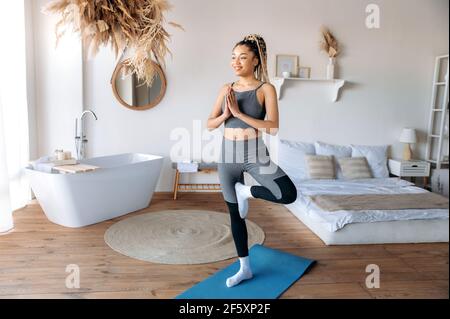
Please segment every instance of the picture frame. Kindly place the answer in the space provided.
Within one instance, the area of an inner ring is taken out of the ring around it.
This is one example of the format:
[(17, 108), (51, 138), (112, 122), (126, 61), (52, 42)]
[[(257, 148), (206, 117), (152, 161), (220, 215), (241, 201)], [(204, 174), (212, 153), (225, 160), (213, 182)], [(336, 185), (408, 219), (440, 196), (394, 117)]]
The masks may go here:
[(310, 78), (311, 74), (311, 68), (309, 67), (300, 66), (299, 69), (299, 78), (308, 79)]
[(278, 54), (277, 56), (276, 54), (276, 77), (283, 77), (283, 72), (290, 72), (290, 77), (298, 77), (299, 56), (297, 55)]

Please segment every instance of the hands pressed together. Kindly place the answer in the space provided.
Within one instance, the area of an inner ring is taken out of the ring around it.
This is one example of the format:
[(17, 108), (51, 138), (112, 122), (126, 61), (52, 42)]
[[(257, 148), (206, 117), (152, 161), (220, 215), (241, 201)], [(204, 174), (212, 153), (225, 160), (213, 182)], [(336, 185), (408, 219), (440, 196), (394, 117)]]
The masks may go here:
[(229, 86), (228, 91), (226, 97), (226, 103), (225, 107), (224, 114), (227, 118), (233, 115), (233, 116), (238, 118), (241, 114), (234, 92), (231, 86)]

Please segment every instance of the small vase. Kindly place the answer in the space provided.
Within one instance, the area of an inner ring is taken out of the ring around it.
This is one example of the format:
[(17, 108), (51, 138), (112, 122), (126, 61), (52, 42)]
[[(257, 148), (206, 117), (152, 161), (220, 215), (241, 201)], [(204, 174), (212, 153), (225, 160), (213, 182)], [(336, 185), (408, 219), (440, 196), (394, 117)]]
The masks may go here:
[(330, 79), (334, 79), (335, 71), (335, 58), (330, 57), (329, 60), (329, 62), (327, 66), (327, 79), (332, 80)]
[(291, 76), (290, 72), (285, 71), (285, 72), (282, 73), (284, 79), (285, 78), (289, 78)]

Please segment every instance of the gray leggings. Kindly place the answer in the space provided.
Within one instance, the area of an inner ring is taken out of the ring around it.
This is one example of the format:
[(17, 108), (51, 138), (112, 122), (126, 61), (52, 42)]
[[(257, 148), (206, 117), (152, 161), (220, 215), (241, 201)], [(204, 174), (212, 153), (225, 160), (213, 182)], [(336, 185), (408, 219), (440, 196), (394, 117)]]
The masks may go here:
[(239, 214), (235, 189), (235, 184), (238, 182), (244, 184), (244, 172), (248, 173), (262, 186), (251, 186), (251, 193), (253, 197), (280, 204), (289, 204), (294, 202), (297, 197), (297, 191), (295, 186), (286, 173), (272, 161), (262, 138), (239, 141), (229, 140), (223, 137), (221, 155), (218, 165), (218, 172), (222, 190), (223, 196), (229, 208), (231, 220), (231, 226), (234, 240), (239, 257), (244, 257), (248, 256), (248, 246), (247, 231), (245, 220), (241, 219)]
[(234, 185), (238, 182), (244, 183), (244, 172), (249, 173), (257, 182), (271, 191), (275, 198), (282, 199), (282, 191), (279, 186), (274, 180), (286, 175), (284, 171), (271, 161), (268, 150), (262, 138), (239, 141), (234, 141), (223, 138), (222, 142), (221, 159), (218, 166), (218, 172), (222, 190), (225, 201), (231, 203), (237, 203)]

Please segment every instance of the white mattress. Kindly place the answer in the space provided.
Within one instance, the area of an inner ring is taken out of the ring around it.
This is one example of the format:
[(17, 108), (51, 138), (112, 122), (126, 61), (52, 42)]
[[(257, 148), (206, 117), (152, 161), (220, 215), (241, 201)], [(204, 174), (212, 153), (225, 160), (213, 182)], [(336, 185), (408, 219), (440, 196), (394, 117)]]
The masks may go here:
[(448, 209), (415, 209), (395, 210), (337, 211), (331, 213), (323, 210), (310, 200), (309, 196), (313, 195), (332, 194), (336, 195), (341, 194), (388, 194), (411, 193), (423, 193), (428, 191), (421, 188), (414, 186), (414, 184), (398, 178), (379, 178), (356, 180), (296, 180), (293, 177), (293, 181), (297, 187), (298, 195), (296, 202), (285, 206), (297, 216), (301, 212), (311, 222), (318, 225), (322, 228), (331, 232), (335, 232), (343, 228), (348, 224), (363, 223), (369, 223), (395, 221), (422, 220), (447, 220), (448, 226), (449, 213)]
[(364, 223), (355, 223), (346, 225), (343, 229), (335, 232), (331, 232), (326, 229), (325, 224), (311, 220), (304, 212), (295, 210), (293, 214), (300, 220), (327, 245), (344, 245), (367, 244), (415, 243), (422, 243), (449, 242), (449, 220), (434, 219), (420, 220), (404, 220)]

